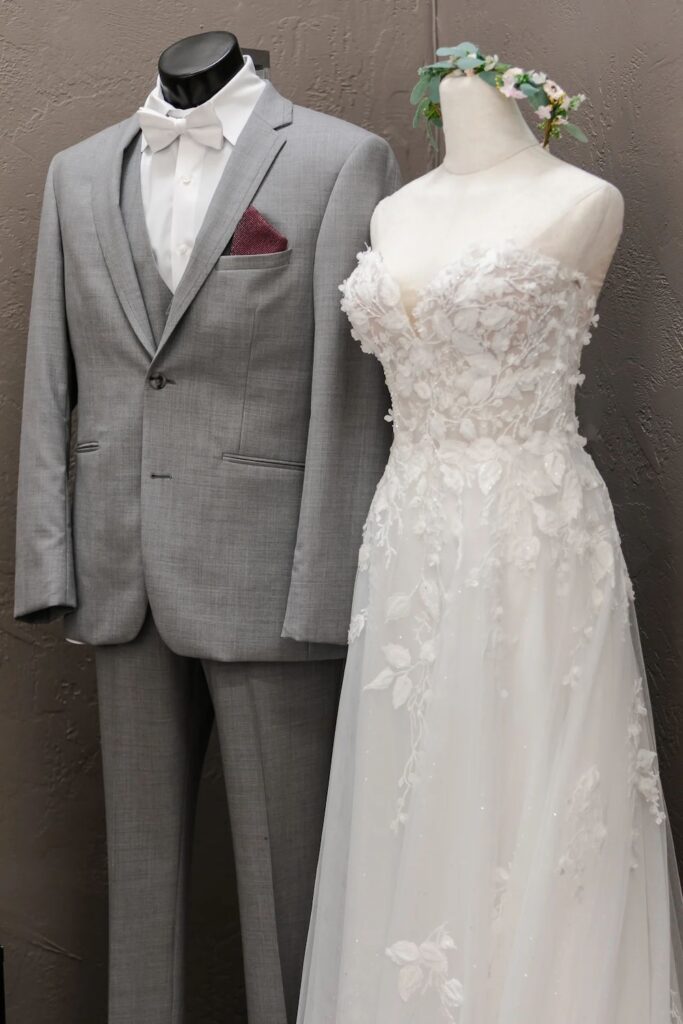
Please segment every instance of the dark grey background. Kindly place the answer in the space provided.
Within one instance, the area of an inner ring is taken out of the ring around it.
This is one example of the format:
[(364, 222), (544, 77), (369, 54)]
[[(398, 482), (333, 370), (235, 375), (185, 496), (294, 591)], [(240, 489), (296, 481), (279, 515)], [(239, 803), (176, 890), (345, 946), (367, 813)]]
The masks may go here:
[[(431, 165), (422, 132), (412, 130), (408, 96), (418, 65), (429, 60), (435, 45), (469, 40), (513, 63), (545, 70), (572, 91), (590, 96), (579, 119), (590, 135), (590, 146), (563, 142), (555, 152), (616, 182), (626, 198), (626, 229), (600, 307), (601, 325), (583, 361), (587, 379), (580, 405), (584, 428), (613, 497), (637, 596), (672, 822), (683, 853), (683, 706), (681, 694), (683, 647), (683, 195), (679, 181), (683, 152), (679, 98), (683, 93), (683, 9), (678, 0), (626, 5), (622, 0), (520, 0), (513, 6), (498, 0), (242, 0), (229, 5), (212, 0), (151, 0), (146, 5), (127, 0), (2, 0), (0, 26), (0, 165), (3, 185), (0, 200), (0, 940), (7, 946), (8, 1024), (92, 1024), (105, 1019), (106, 875), (103, 813), (92, 659), (87, 651), (63, 643), (59, 624), (46, 630), (17, 625), (12, 618), (14, 499), (26, 326), (40, 199), (51, 154), (129, 114), (141, 103), (154, 81), (156, 57), (167, 44), (187, 34), (217, 28), (234, 30), (244, 45), (270, 49), (274, 85), (296, 101), (345, 117), (387, 136), (410, 178)], [(232, 861), (219, 764), (213, 747), (206, 768), (198, 823), (192, 908), (188, 1022), (192, 1024), (244, 1024)]]

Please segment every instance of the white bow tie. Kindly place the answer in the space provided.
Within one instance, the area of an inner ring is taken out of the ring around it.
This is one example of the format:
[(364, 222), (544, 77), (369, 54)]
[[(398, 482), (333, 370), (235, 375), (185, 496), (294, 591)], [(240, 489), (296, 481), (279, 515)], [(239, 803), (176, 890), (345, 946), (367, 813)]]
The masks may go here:
[(222, 148), (223, 138), (223, 125), (211, 105), (191, 111), (186, 117), (171, 117), (142, 107), (138, 111), (139, 123), (146, 142), (154, 153), (170, 145), (177, 138), (185, 134), (201, 145), (218, 150)]

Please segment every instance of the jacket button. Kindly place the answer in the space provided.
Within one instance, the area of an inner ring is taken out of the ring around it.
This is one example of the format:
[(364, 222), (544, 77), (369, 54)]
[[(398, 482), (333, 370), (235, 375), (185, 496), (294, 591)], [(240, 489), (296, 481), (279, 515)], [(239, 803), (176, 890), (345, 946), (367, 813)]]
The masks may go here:
[(157, 390), (163, 389), (167, 385), (167, 380), (163, 374), (159, 373), (155, 373), (149, 377), (149, 386), (154, 389)]

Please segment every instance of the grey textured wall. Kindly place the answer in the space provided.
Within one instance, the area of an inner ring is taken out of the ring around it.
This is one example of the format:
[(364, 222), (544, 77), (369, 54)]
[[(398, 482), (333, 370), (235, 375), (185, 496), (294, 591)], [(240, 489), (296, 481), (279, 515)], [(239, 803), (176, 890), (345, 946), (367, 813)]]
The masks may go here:
[[(0, 163), (3, 183), (0, 198), (0, 840), (0, 940), (8, 949), (8, 1024), (91, 1024), (105, 1019), (106, 887), (104, 828), (92, 661), (88, 652), (63, 643), (59, 626), (41, 630), (14, 623), (11, 616), (15, 482), (26, 323), (40, 198), (47, 164), (53, 152), (127, 115), (139, 105), (153, 81), (156, 55), (172, 40), (210, 28), (230, 28), (244, 44), (271, 49), (274, 84), (293, 99), (368, 126), (392, 141), (408, 178), (426, 170), (430, 161), (420, 131), (412, 132), (407, 98), (417, 65), (430, 58), (434, 44), (470, 39), (518, 64), (546, 69), (573, 91), (584, 90), (593, 102), (581, 111), (592, 145), (564, 144), (556, 152), (611, 179), (624, 191), (627, 208), (626, 232), (600, 306), (602, 324), (584, 362), (588, 377), (580, 407), (593, 452), (611, 490), (636, 590), (657, 719), (668, 800), (677, 835), (683, 840), (683, 703), (681, 695), (683, 593), (683, 351), (683, 197), (676, 178), (683, 161), (680, 113), (683, 12), (679, 0), (634, 5), (618, 0), (520, 0), (513, 9), (497, 0), (279, 0), (133, 2), (129, 0), (3, 0), (0, 33)], [(242, 1024), (244, 1018), (230, 844), (218, 762), (213, 749), (207, 761), (197, 833), (191, 936), (188, 1022), (192, 1024)]]

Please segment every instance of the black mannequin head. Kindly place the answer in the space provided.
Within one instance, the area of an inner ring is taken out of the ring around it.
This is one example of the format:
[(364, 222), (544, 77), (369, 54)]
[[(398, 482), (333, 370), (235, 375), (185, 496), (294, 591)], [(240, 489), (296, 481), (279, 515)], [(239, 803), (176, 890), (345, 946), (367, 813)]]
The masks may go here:
[(232, 33), (215, 31), (190, 36), (167, 47), (159, 58), (158, 67), (162, 90), (165, 99), (176, 108), (185, 109), (201, 105), (218, 92), (243, 66), (243, 56), (237, 39)]

